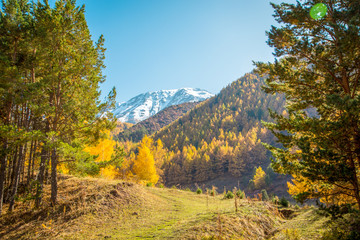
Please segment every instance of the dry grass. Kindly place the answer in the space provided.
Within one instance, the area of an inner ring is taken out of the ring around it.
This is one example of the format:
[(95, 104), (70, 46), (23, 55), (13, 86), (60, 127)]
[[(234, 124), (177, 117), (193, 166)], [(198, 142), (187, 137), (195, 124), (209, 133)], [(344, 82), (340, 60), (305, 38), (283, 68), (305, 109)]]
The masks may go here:
[(282, 219), (276, 209), (272, 205), (265, 202), (249, 202), (246, 200), (240, 200), (240, 207), (238, 208), (238, 212), (230, 212), (215, 214), (209, 220), (200, 222), (188, 230), (188, 233), (185, 237), (185, 239), (257, 239), (266, 239), (269, 234), (278, 226), (282, 223)]
[(147, 192), (143, 190), (141, 186), (126, 182), (92, 178), (79, 178), (67, 176), (63, 177), (59, 180), (58, 197), (58, 203), (55, 207), (51, 207), (49, 202), (50, 192), (49, 186), (45, 186), (44, 193), (44, 200), (42, 206), (38, 209), (34, 209), (31, 202), (17, 202), (15, 210), (12, 214), (6, 212), (0, 219), (0, 239), (46, 239), (64, 235), (76, 235), (81, 229), (83, 225), (76, 222), (85, 216), (97, 216), (95, 219), (113, 218), (121, 210), (125, 207), (146, 205)]
[[(142, 239), (146, 238), (163, 239), (287, 239), (290, 235), (294, 239), (315, 239), (320, 236), (323, 220), (318, 218), (311, 209), (296, 210), (286, 209), (280, 209), (269, 202), (257, 201), (250, 199), (237, 199), (237, 212), (235, 208), (235, 199), (224, 200), (222, 195), (212, 196), (174, 189), (146, 187), (128, 182), (89, 178), (79, 178), (67, 176), (59, 179), (59, 190), (58, 205), (54, 208), (50, 207), (48, 200), (50, 192), (49, 186), (46, 186), (44, 194), (44, 203), (40, 209), (33, 209), (30, 202), (17, 202), (15, 212), (3, 215), (0, 219), (0, 239), (102, 239), (106, 238), (119, 239)], [(310, 234), (311, 238), (304, 238), (305, 234)]]

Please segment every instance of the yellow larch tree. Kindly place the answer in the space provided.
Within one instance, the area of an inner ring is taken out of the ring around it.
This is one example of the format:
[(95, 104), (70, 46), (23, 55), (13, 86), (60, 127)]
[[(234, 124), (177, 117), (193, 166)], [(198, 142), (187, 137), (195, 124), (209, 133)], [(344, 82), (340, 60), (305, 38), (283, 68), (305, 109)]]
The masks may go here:
[(158, 183), (159, 177), (156, 171), (155, 162), (154, 158), (150, 150), (145, 144), (145, 142), (142, 142), (139, 147), (138, 149), (138, 153), (135, 160), (134, 164), (133, 169), (134, 174), (141, 180), (153, 183), (154, 184)]
[(256, 172), (253, 178), (254, 185), (256, 189), (257, 189), (261, 188), (265, 186), (265, 176), (266, 174), (262, 169), (260, 165), (256, 170)]
[[(96, 162), (105, 162), (110, 161), (112, 156), (114, 153), (114, 148), (116, 145), (116, 141), (112, 140), (110, 135), (110, 131), (108, 131), (107, 133), (106, 131), (107, 137), (107, 138), (100, 140), (97, 144), (93, 146), (89, 146), (85, 147), (83, 151), (84, 151), (92, 155), (94, 155), (99, 156), (96, 158)], [(119, 173), (115, 166), (111, 165), (109, 165), (105, 167), (100, 169), (100, 175), (106, 178), (110, 179), (114, 179), (118, 177)]]

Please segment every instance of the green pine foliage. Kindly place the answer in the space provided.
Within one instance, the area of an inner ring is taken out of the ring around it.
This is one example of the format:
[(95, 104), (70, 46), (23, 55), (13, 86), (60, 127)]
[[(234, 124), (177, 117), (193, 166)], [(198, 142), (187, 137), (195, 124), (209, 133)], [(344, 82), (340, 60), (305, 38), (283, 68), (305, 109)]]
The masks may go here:
[(224, 195), (225, 200), (226, 199), (233, 199), (234, 197), (234, 196), (233, 192), (229, 191)]
[[(285, 148), (279, 148), (273, 145), (267, 145), (275, 157), (273, 164), (274, 169), (281, 173), (292, 174), (303, 182), (308, 181), (307, 185), (294, 194), (297, 200), (302, 201), (313, 198), (319, 198), (331, 204), (353, 203), (360, 207), (360, 174), (359, 170), (360, 158), (360, 36), (360, 6), (358, 1), (352, 0), (328, 0), (322, 1), (328, 8), (327, 14), (324, 18), (317, 20), (312, 19), (309, 14), (310, 9), (317, 1), (299, 1), (295, 4), (272, 4), (275, 10), (275, 17), (280, 27), (273, 26), (268, 33), (269, 38), (268, 44), (275, 49), (274, 53), (277, 59), (274, 63), (257, 63), (260, 72), (267, 77), (265, 91), (271, 94), (280, 93), (285, 95), (288, 115), (284, 116), (271, 111), (271, 116), (275, 119), (275, 123), (266, 123), (267, 128), (273, 132)], [(311, 108), (316, 112), (316, 116), (309, 115), (307, 110)]]
[[(115, 90), (109, 94), (109, 101), (103, 104), (99, 102), (99, 84), (105, 80), (102, 74), (104, 55), (104, 37), (100, 37), (97, 43), (93, 42), (85, 19), (84, 6), (78, 7), (75, 0), (59, 0), (55, 2), (55, 6), (51, 7), (47, 1), (8, 0), (2, 2), (2, 8), (0, 12), (0, 167), (0, 215), (4, 198), (9, 199), (10, 204), (9, 211), (13, 210), (19, 182), (27, 178), (27, 186), (33, 180), (37, 182), (36, 197), (36, 206), (40, 207), (43, 185), (47, 177), (51, 177), (51, 202), (55, 205), (57, 198), (57, 171), (58, 163), (64, 161), (75, 161), (80, 155), (83, 144), (100, 139), (102, 130), (109, 129), (114, 125), (110, 116), (106, 119), (96, 118), (100, 113), (113, 104), (116, 94)], [(92, 158), (85, 157), (73, 165), (77, 170), (92, 173), (99, 171)], [(5, 175), (14, 177), (5, 181)]]
[(236, 191), (236, 196), (240, 199), (244, 199), (245, 197), (245, 193), (241, 190), (240, 189)]
[(288, 207), (289, 205), (289, 201), (284, 197), (283, 197), (279, 200), (279, 204), (284, 207)]
[(265, 201), (269, 201), (269, 197), (266, 190), (264, 189), (261, 190), (262, 200)]

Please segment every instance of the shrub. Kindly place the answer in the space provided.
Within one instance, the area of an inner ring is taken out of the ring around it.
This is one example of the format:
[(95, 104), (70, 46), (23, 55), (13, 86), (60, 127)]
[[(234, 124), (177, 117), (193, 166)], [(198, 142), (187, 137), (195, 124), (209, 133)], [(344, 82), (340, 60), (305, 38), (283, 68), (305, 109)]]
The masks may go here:
[(201, 188), (197, 188), (196, 193), (198, 194), (202, 194), (202, 189)]
[(339, 206), (340, 205), (330, 205), (328, 208), (326, 205), (318, 203), (317, 201), (317, 205), (319, 205), (318, 213), (319, 212), (320, 214), (322, 211), (322, 215), (331, 215), (332, 219), (334, 220), (338, 218), (342, 218), (343, 216), (344, 215), (350, 213), (354, 213), (356, 210), (352, 208), (351, 204), (343, 204)]
[(239, 189), (239, 190), (236, 191), (236, 194), (239, 199), (244, 199), (245, 197), (245, 193)]
[(170, 188), (175, 189), (176, 189), (178, 188), (174, 185)]
[(213, 190), (210, 190), (210, 195), (212, 196), (216, 196), (217, 193), (215, 189), (211, 189)]
[(164, 185), (163, 184), (159, 184), (159, 188), (164, 188)]
[(279, 204), (279, 198), (277, 196), (273, 196), (272, 200), (273, 204), (277, 204), (275, 205)]
[(191, 189), (190, 188), (186, 188), (185, 191), (187, 191), (191, 192)]
[(279, 202), (281, 206), (286, 207), (290, 206), (289, 205), (289, 201), (285, 199), (287, 198), (283, 197), (282, 197)]
[(265, 201), (269, 201), (269, 197), (266, 190), (264, 189), (263, 188), (261, 192), (262, 198), (262, 200)]
[(299, 205), (296, 204), (294, 207), (296, 209), (300, 209)]
[(153, 183), (149, 182), (145, 184), (147, 185), (146, 186), (148, 187), (152, 187), (153, 185)]
[(351, 213), (343, 215), (342, 217), (331, 221), (329, 224), (327, 233), (326, 231), (321, 239), (326, 240), (356, 240), (360, 239), (360, 221), (359, 212), (355, 213)]
[(211, 197), (212, 196), (216, 196), (217, 194), (216, 188), (217, 189), (215, 186), (212, 186), (212, 190), (210, 192)]
[(234, 194), (230, 191), (229, 191), (225, 194), (224, 198), (226, 199), (230, 199), (234, 198)]

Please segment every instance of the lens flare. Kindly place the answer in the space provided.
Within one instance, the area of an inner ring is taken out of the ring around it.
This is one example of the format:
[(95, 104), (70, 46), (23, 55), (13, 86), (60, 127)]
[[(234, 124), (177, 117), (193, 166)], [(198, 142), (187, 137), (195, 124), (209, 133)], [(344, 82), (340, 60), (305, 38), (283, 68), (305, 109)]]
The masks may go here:
[(311, 8), (310, 13), (310, 15), (313, 19), (318, 20), (322, 18), (326, 15), (327, 11), (327, 6), (323, 3), (319, 3), (315, 5)]

